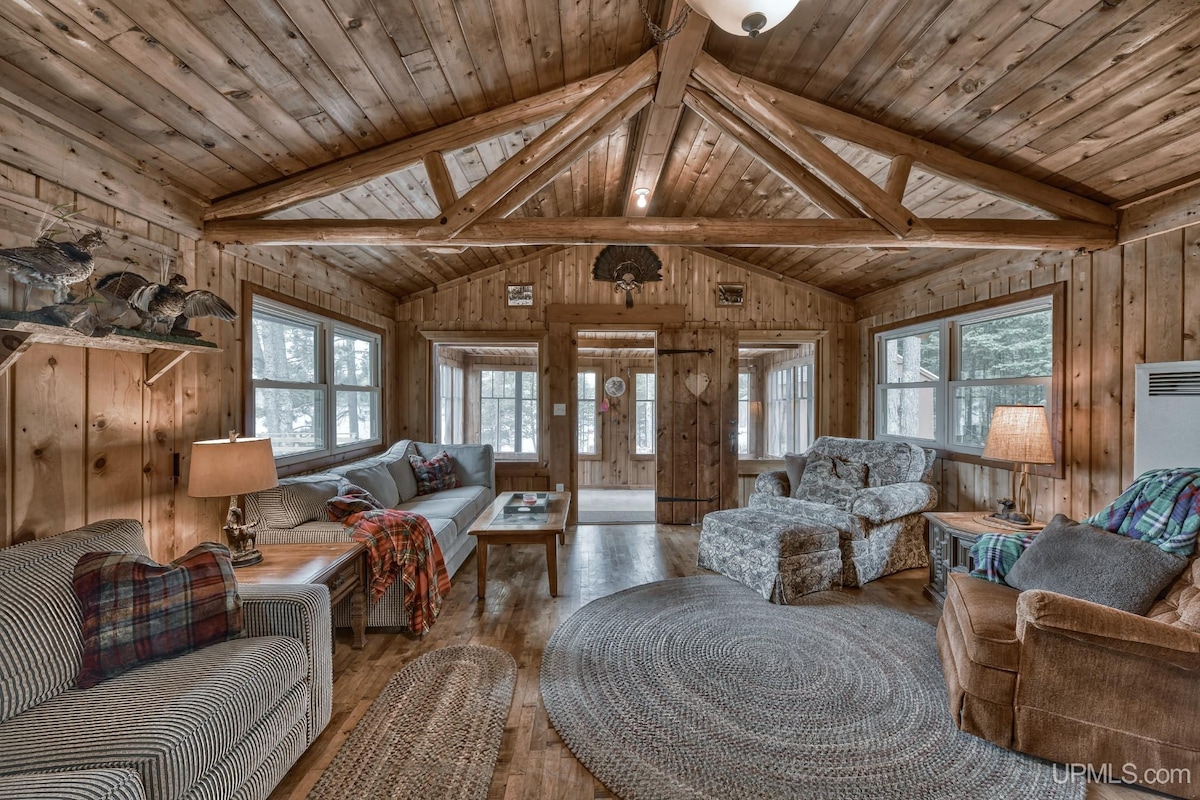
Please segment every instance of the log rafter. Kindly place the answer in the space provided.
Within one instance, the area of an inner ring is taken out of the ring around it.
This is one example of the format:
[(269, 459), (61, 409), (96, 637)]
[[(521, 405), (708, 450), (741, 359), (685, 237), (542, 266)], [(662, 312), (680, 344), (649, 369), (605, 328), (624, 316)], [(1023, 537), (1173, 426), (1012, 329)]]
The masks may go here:
[[(455, 244), (483, 247), (607, 244), (682, 245), (700, 247), (787, 247), (810, 248), (895, 246), (897, 239), (870, 219), (634, 218), (555, 218), (503, 218), (470, 223), (452, 240)], [(208, 224), (206, 236), (219, 244), (268, 245), (350, 245), (419, 247), (446, 243), (439, 235), (430, 236), (426, 220), (225, 220)], [(1117, 240), (1114, 227), (1071, 220), (929, 219), (927, 230), (904, 241), (912, 247), (982, 249), (1095, 249), (1113, 246)]]

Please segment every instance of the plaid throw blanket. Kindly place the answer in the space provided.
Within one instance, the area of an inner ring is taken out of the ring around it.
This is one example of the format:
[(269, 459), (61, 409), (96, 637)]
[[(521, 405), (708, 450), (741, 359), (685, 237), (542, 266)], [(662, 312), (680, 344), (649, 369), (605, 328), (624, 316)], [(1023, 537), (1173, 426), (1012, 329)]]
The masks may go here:
[(1024, 551), (1033, 542), (1033, 535), (1021, 533), (986, 533), (980, 535), (970, 549), (974, 567), (970, 572), (972, 576), (982, 578), (995, 583), (1004, 584), (1006, 574)]
[(1200, 470), (1193, 468), (1174, 468), (1148, 471), (1142, 475), (1111, 504), (1085, 521), (1109, 531), (1154, 544), (1167, 552), (1182, 556), (1189, 556), (1195, 548), (1200, 525)]
[(345, 525), (351, 538), (364, 544), (368, 551), (371, 568), (371, 597), (376, 602), (399, 576), (404, 588), (403, 598), (410, 631), (422, 636), (431, 628), (441, 609), (443, 598), (450, 590), (450, 582), (440, 548), (426, 519), (418, 514), (383, 507), (368, 491), (356, 486), (343, 484), (338, 495), (327, 502), (327, 511), (331, 519)]

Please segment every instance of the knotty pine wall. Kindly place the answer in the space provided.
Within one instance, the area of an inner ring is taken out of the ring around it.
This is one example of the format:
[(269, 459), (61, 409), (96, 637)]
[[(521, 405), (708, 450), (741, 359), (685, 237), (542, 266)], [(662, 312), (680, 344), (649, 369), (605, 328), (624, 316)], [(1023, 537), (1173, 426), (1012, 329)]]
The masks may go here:
[[(1077, 519), (1097, 512), (1133, 480), (1134, 364), (1200, 359), (1200, 225), (1081, 257), (1061, 253), (996, 255), (861, 298), (857, 304), (860, 334), (860, 435), (869, 435), (868, 410), (872, 385), (868, 364), (870, 327), (919, 316), (1060, 281), (1065, 284), (1067, 300), (1064, 477), (1036, 479), (1037, 515), (1041, 520), (1060, 512)], [(941, 509), (992, 509), (998, 499), (1009, 495), (1009, 471), (942, 459), (935, 472), (941, 492)], [(1180, 425), (1195, 425), (1194, 420), (1180, 420)]]
[[(190, 499), (185, 491), (190, 442), (224, 435), (231, 429), (242, 430), (242, 320), (232, 324), (197, 319), (195, 326), (223, 352), (193, 354), (149, 388), (144, 383), (144, 356), (93, 348), (35, 345), (0, 379), (0, 519), (3, 523), (0, 545), (51, 535), (99, 519), (128, 516), (142, 521), (155, 558), (169, 559), (205, 539), (220, 539), (226, 501)], [(132, 266), (148, 276), (156, 276), (160, 255), (177, 256), (176, 269), (186, 274), (191, 288), (209, 288), (240, 310), (242, 286), (249, 282), (386, 329), (393, 343), (395, 300), (298, 251), (234, 249), (220, 250), (8, 164), (0, 163), (0, 247), (26, 246), (44, 210), (63, 203), (79, 211), (76, 223), (104, 227), (109, 238), (97, 253), (98, 275)], [(18, 308), (23, 288), (6, 273), (0, 274), (0, 308)], [(385, 346), (385, 374), (395, 374), (394, 347)], [(33, 292), (30, 309), (50, 302), (49, 293)], [(397, 427), (391, 412), (384, 420), (388, 437)], [(176, 453), (180, 458), (180, 480), (172, 477)]]
[[(432, 430), (429, 403), (429, 343), (421, 333), (500, 332), (508, 331), (547, 335), (543, 364), (549, 388), (543, 393), (543, 415), (553, 403), (569, 403), (570, 387), (567, 366), (572, 343), (570, 323), (547, 322), (547, 304), (623, 306), (624, 295), (591, 278), (592, 264), (601, 247), (573, 247), (549, 252), (453, 283), (399, 304), (401, 385), (407, 394), (401, 399), (400, 435), (427, 440)], [(649, 284), (634, 298), (635, 306), (626, 327), (656, 327), (637, 315), (638, 306), (676, 303), (685, 307), (684, 328), (728, 327), (738, 330), (801, 330), (826, 332), (818, 345), (819, 394), (817, 432), (851, 436), (857, 428), (857, 334), (852, 303), (832, 294), (763, 274), (714, 256), (680, 247), (654, 248), (663, 262), (663, 281)], [(499, 471), (499, 489), (536, 489), (569, 482), (572, 446), (568, 418), (552, 417), (545, 421), (547, 429), (543, 468), (531, 475), (527, 467), (509, 477), (504, 466)], [(746, 284), (744, 307), (716, 306), (716, 284), (725, 282)], [(533, 307), (506, 307), (505, 294), (508, 283), (534, 285)], [(580, 320), (580, 329), (604, 328), (588, 320)]]

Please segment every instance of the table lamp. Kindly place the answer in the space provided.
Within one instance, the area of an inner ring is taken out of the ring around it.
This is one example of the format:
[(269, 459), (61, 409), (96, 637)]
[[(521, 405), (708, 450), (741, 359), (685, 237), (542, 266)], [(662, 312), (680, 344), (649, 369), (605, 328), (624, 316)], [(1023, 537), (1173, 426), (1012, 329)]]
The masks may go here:
[(1044, 407), (1023, 405), (997, 405), (994, 410), (982, 457), (986, 459), (1013, 462), (1012, 487), (1013, 499), (1016, 505), (1016, 513), (1003, 517), (1013, 522), (1027, 525), (1032, 520), (1031, 493), (1028, 472), (1030, 464), (1051, 464), (1056, 462)]
[(224, 530), (232, 547), (232, 563), (235, 568), (260, 563), (263, 557), (261, 551), (255, 548), (255, 535), (251, 529), (255, 523), (248, 523), (238, 505), (239, 495), (276, 487), (278, 482), (270, 438), (240, 438), (236, 432), (231, 432), (228, 439), (199, 441), (192, 444), (188, 494), (195, 498), (230, 497), (230, 505)]

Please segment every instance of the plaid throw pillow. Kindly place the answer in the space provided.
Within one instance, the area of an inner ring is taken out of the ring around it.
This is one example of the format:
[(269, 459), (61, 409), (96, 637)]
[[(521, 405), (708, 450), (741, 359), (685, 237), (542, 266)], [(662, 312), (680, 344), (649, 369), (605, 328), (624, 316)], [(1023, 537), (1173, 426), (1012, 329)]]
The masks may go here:
[(79, 688), (88, 688), (145, 662), (159, 660), (240, 636), (242, 625), (242, 608), (227, 546), (206, 541), (169, 565), (160, 565), (145, 556), (119, 552), (86, 552), (77, 562), (72, 585), (82, 607), (83, 657), (77, 681)]
[(423, 495), (447, 489), (455, 488), (460, 485), (453, 466), (453, 461), (447, 452), (443, 450), (440, 454), (427, 461), (418, 455), (410, 455), (409, 459), (418, 484), (418, 495)]

